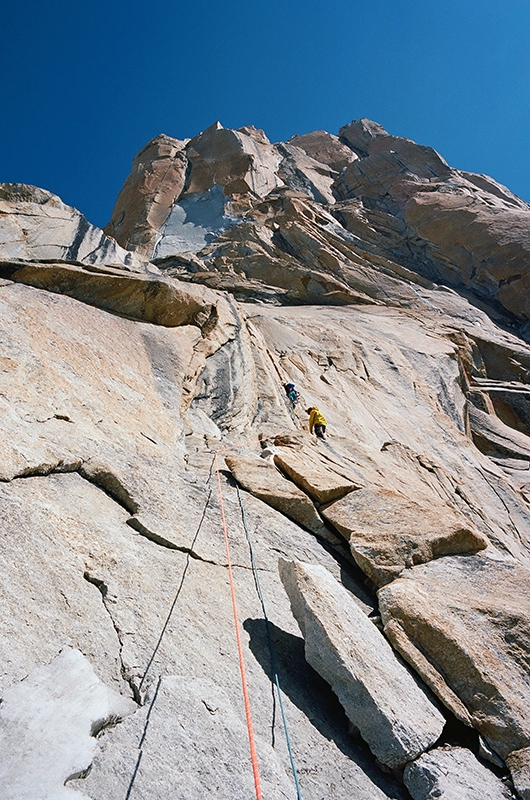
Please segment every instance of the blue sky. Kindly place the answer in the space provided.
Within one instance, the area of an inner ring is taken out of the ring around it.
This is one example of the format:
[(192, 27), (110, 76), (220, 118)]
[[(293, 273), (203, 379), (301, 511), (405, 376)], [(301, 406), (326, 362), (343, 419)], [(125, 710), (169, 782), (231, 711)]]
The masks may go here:
[(530, 202), (530, 3), (526, 0), (262, 0), (186, 0), (159, 0), (155, 4), (133, 0), (47, 0), (23, 0), (3, 6), (0, 16), (3, 43), (0, 52), (0, 181), (33, 183), (57, 194), (80, 210), (97, 226), (106, 224), (135, 152), (160, 131), (177, 138), (191, 137), (218, 119), (228, 128), (251, 124), (264, 129), (272, 142), (322, 127), (335, 133), (341, 125), (363, 116), (376, 120), (390, 132), (435, 147), (454, 167), (489, 174)]

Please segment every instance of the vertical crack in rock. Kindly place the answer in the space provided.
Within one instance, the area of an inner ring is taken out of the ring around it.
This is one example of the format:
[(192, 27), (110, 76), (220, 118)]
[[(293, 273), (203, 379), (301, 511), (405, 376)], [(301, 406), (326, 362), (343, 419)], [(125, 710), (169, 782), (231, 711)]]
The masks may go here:
[(118, 625), (115, 620), (108, 603), (108, 585), (103, 581), (90, 574), (88, 570), (84, 570), (83, 577), (87, 582), (93, 585), (97, 588), (101, 595), (103, 605), (108, 615), (112, 625), (115, 631), (118, 642), (118, 654), (121, 667), (121, 674), (123, 679), (130, 687), (134, 700), (138, 705), (142, 705), (141, 698), (134, 680), (133, 676), (129, 675), (123, 660), (123, 649), (124, 645), (122, 633)]

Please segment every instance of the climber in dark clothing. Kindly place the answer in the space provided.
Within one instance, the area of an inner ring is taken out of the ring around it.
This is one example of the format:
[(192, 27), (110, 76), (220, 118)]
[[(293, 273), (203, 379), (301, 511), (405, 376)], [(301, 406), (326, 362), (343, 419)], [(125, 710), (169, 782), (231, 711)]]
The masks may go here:
[(291, 383), (284, 383), (284, 389), (294, 408), (299, 400), (299, 393), (296, 389), (295, 384)]

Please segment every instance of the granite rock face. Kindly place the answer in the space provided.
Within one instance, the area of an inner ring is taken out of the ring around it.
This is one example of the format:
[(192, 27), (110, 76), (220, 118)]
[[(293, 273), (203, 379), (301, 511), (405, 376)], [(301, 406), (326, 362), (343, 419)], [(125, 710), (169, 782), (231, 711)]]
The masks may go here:
[[(520, 798), (528, 795), (530, 492), (530, 355), (527, 300), (529, 206), (490, 178), (454, 170), (433, 149), (387, 133), (380, 125), (361, 119), (334, 135), (319, 130), (274, 144), (257, 128), (224, 129), (218, 122), (190, 140), (158, 135), (137, 156), (105, 234), (48, 192), (15, 183), (0, 190), (0, 568), (0, 695), (7, 701), (64, 652), (81, 651), (103, 683), (136, 712), (100, 732), (79, 768), (69, 766), (53, 779), (59, 796), (199, 799), (214, 786), (217, 796), (247, 797), (252, 787), (217, 476), (222, 490), (259, 766), (267, 798), (296, 796), (272, 662), (275, 666), (303, 799), (407, 800), (403, 775), (435, 777), (425, 792), (498, 792), (498, 778), (470, 754), (479, 739), (509, 791), (509, 770)], [(38, 779), (18, 761), (10, 773), (15, 800), (37, 797)], [(306, 408), (317, 404), (328, 421), (326, 442), (309, 435)], [(66, 718), (55, 764), (66, 764), (78, 721)], [(61, 669), (54, 680), (54, 704), (67, 708), (72, 686)], [(42, 737), (24, 746), (24, 763), (40, 763)], [(286, 382), (295, 382), (301, 399), (294, 406), (284, 391)], [(278, 574), (278, 560), (301, 566), (283, 567), (293, 609)], [(0, 765), (13, 754), (11, 738), (1, 746)]]
[(348, 166), (338, 181), (337, 192), (342, 199), (359, 198), (366, 209), (375, 204), (378, 213), (400, 218), (403, 236), (409, 242), (426, 277), (469, 288), (483, 299), (496, 301), (517, 317), (528, 319), (530, 308), (527, 301), (529, 276), (527, 267), (530, 244), (528, 221), (529, 205), (487, 176), (452, 170), (436, 151), (399, 137), (389, 136), (383, 128), (366, 119), (341, 128), (339, 135), (361, 158)]
[(103, 231), (92, 225), (75, 209), (65, 204), (56, 196), (39, 188), (23, 184), (0, 184), (0, 260), (53, 260), (76, 261), (92, 265), (109, 265), (135, 272), (158, 272), (147, 260), (117, 245), (115, 240), (105, 235)]
[(434, 744), (441, 734), (445, 720), (417, 685), (375, 626), (353, 600), (345, 588), (339, 585), (324, 568), (295, 562), (280, 561), (280, 574), (291, 603), (292, 610), (304, 637), (306, 659), (333, 688), (350, 719), (379, 761), (391, 767), (402, 767)]
[(106, 234), (121, 242), (126, 249), (136, 251), (141, 254), (150, 255), (156, 242), (159, 230), (165, 222), (176, 199), (180, 196), (185, 184), (187, 161), (184, 150), (186, 143), (161, 134), (149, 142), (138, 154), (133, 161), (132, 170), (121, 192), (110, 221), (105, 230)]
[(411, 794), (413, 800), (433, 800), (437, 797), (441, 800), (493, 800), (508, 800), (513, 796), (506, 786), (479, 762), (470, 751), (463, 748), (447, 747), (438, 748), (424, 754), (406, 767), (404, 775), (405, 783)]
[[(106, 230), (125, 247), (138, 250), (178, 276), (189, 270), (214, 288), (234, 288), (241, 297), (264, 290), (278, 302), (326, 302), (325, 296), (344, 303), (366, 302), (366, 297), (398, 300), (401, 293), (392, 277), (406, 277), (416, 282), (433, 281), (473, 291), (483, 301), (501, 306), (517, 318), (529, 319), (526, 296), (530, 206), (490, 178), (452, 169), (434, 149), (388, 134), (383, 127), (364, 118), (341, 128), (338, 138), (322, 130), (294, 137), (289, 142), (271, 145), (264, 133), (249, 126), (233, 132), (216, 123), (192, 140), (180, 141), (160, 135), (138, 154)], [(306, 267), (299, 280), (310, 268), (312, 288), (294, 283), (295, 273)], [(291, 275), (288, 287), (282, 277), (287, 267)]]
[(474, 725), (501, 757), (505, 758), (510, 752), (530, 746), (529, 707), (528, 642), (530, 638), (530, 605), (527, 590), (530, 572), (512, 559), (495, 559), (482, 555), (444, 558), (407, 570), (400, 578), (379, 591), (380, 608), (383, 622), (391, 639), (393, 626), (400, 628), (438, 671), (469, 711)]

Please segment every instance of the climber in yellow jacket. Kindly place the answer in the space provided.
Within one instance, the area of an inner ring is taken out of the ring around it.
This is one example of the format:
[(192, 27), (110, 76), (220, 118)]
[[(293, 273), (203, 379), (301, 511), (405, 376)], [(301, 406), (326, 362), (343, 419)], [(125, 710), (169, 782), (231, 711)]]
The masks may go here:
[(313, 433), (313, 429), (317, 437), (325, 440), (325, 435), (327, 422), (324, 416), (315, 405), (305, 410), (309, 415), (309, 427), (310, 433)]

